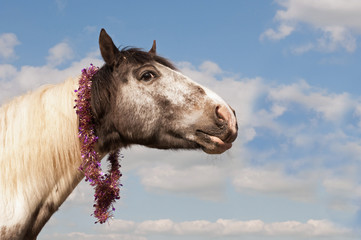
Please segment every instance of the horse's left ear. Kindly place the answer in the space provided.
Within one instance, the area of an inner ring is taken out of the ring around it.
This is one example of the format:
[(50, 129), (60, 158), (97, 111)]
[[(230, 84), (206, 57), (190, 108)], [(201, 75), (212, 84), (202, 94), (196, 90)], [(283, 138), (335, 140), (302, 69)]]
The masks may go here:
[(149, 53), (154, 54), (155, 56), (156, 52), (156, 40), (154, 40), (153, 43), (152, 47), (149, 51)]
[(99, 45), (102, 57), (107, 64), (112, 65), (116, 62), (117, 56), (119, 54), (119, 50), (118, 49), (114, 44), (111, 38), (104, 29), (101, 29), (101, 31), (99, 37)]

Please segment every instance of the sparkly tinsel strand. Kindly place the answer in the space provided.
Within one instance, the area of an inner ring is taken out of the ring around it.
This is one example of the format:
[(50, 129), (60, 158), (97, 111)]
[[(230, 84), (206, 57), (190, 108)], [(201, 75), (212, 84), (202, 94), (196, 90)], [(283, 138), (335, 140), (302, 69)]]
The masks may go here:
[(119, 157), (119, 149), (109, 154), (108, 160), (111, 166), (108, 174), (104, 174), (101, 170), (101, 160), (99, 154), (94, 150), (97, 142), (98, 138), (95, 134), (90, 102), (91, 94), (92, 77), (96, 74), (99, 69), (91, 64), (89, 68), (82, 70), (82, 74), (79, 80), (79, 88), (75, 91), (78, 97), (75, 107), (79, 120), (78, 136), (81, 144), (81, 156), (83, 161), (79, 168), (85, 175), (85, 180), (90, 182), (90, 185), (94, 187), (95, 193), (94, 216), (99, 220), (95, 222), (104, 223), (112, 216), (112, 211), (115, 211), (113, 204), (116, 200), (120, 198), (119, 193), (121, 184), (120, 183), (121, 174), (119, 170), (120, 166), (118, 161)]

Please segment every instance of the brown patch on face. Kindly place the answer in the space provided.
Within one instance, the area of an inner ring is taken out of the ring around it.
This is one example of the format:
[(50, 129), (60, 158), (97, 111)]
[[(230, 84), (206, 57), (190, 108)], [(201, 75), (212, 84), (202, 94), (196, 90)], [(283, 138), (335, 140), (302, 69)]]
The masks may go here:
[(202, 87), (198, 86), (196, 88), (198, 93), (202, 95), (206, 95), (206, 93)]
[(203, 100), (206, 94), (206, 93), (202, 87), (193, 83), (189, 83), (188, 85), (190, 90), (190, 93), (186, 96), (185, 97), (186, 104), (190, 107), (187, 107), (191, 109), (197, 110), (204, 107), (201, 106), (204, 105), (204, 100)]

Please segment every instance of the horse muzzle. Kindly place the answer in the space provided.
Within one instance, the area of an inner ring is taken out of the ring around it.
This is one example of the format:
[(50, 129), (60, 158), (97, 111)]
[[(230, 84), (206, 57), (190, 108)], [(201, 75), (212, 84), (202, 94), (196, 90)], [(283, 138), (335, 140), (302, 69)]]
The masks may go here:
[(238, 126), (236, 116), (234, 110), (228, 106), (224, 105), (220, 105), (215, 108), (214, 117), (213, 116), (214, 121), (211, 127), (208, 125), (196, 131), (197, 140), (198, 144), (202, 147), (203, 151), (209, 154), (220, 154), (224, 152), (232, 147), (232, 142), (234, 142), (237, 137), (238, 131)]

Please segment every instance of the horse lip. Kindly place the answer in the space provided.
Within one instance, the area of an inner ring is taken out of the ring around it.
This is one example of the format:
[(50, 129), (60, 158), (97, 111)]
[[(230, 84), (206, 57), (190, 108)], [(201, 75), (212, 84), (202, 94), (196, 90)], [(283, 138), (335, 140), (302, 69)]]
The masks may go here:
[[(227, 135), (227, 138), (224, 140), (216, 136), (214, 136), (205, 132), (201, 130), (197, 130), (196, 132), (198, 136), (199, 134), (201, 139), (200, 142), (198, 139), (197, 143), (202, 146), (201, 147), (203, 151), (209, 154), (220, 154), (224, 152), (232, 147), (232, 143), (227, 141), (228, 140), (232, 141), (233, 137), (232, 134)], [(205, 138), (205, 140), (203, 139), (201, 138)]]
[(168, 132), (168, 134), (175, 138), (180, 139), (186, 140), (189, 144), (192, 144), (185, 148), (199, 148), (203, 150), (205, 152), (209, 154), (220, 154), (224, 152), (232, 147), (232, 143), (235, 138), (233, 134), (232, 133), (228, 134), (224, 140), (220, 138), (209, 133), (205, 132), (201, 130), (197, 130), (196, 129), (195, 134), (180, 134), (172, 131)]
[(223, 141), (227, 143), (230, 143), (234, 142), (237, 137), (238, 134), (236, 130), (235, 132), (233, 131), (229, 131), (229, 133), (228, 133)]

